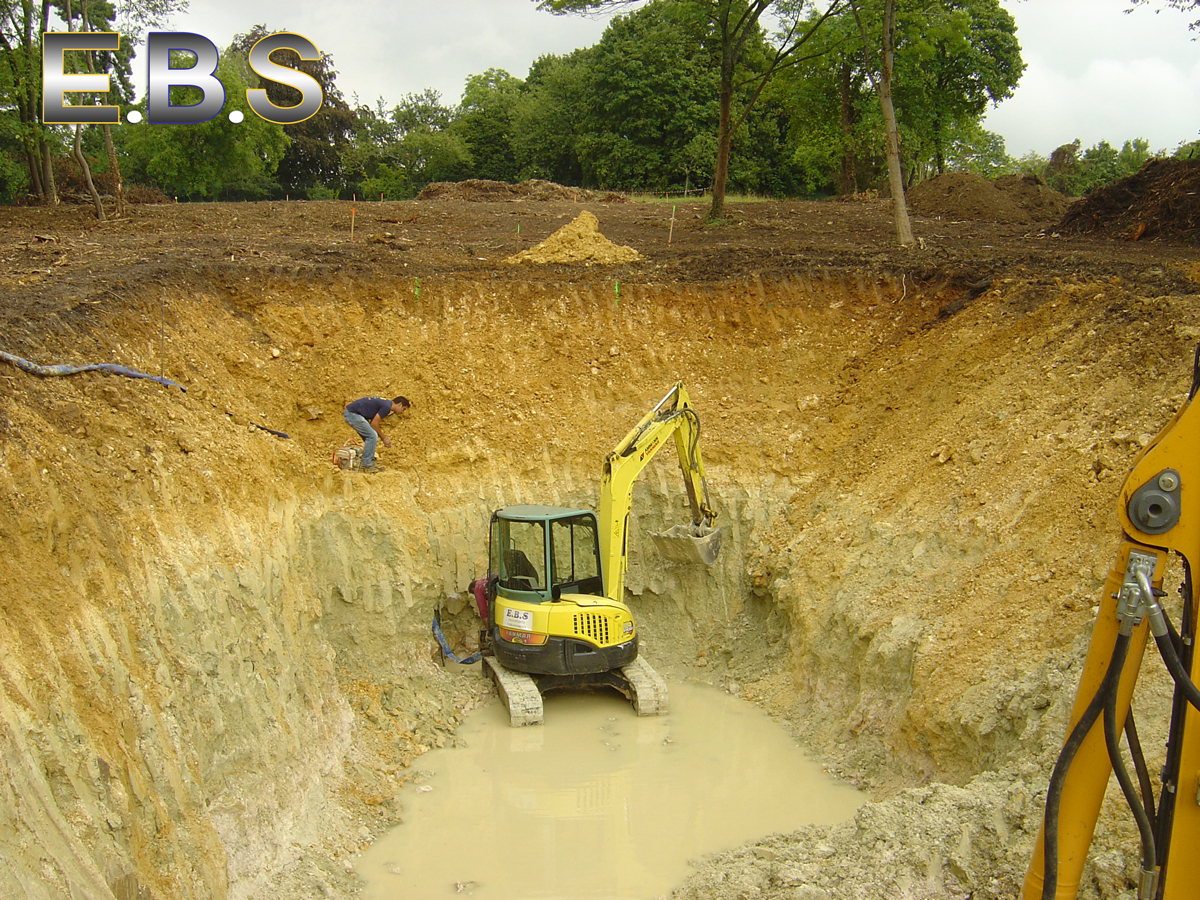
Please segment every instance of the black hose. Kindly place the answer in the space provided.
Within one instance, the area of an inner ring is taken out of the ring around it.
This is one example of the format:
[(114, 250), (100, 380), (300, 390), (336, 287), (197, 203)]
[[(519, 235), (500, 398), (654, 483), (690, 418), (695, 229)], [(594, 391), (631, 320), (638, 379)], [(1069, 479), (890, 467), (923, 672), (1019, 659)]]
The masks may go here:
[[(1158, 866), (1164, 873), (1170, 863), (1169, 858), (1182, 761), (1184, 723), (1189, 703), (1181, 686), (1177, 685), (1173, 695), (1170, 725), (1166, 745), (1166, 754), (1162, 774), (1162, 788), (1158, 804), (1156, 837), (1159, 850)], [(1185, 669), (1190, 668), (1193, 661), (1194, 619), (1191, 568), (1187, 558), (1180, 555), (1183, 576), (1179, 589), (1183, 602), (1181, 616), (1181, 633), (1176, 632), (1170, 619), (1163, 615), (1160, 620), (1165, 624), (1172, 646)]]
[(1128, 711), (1124, 725), (1124, 732), (1140, 787), (1144, 807), (1152, 826), (1157, 830), (1156, 815), (1156, 806), (1152, 782), (1135, 723), (1132, 707)]
[(1194, 356), (1192, 380), (1188, 396), (1189, 401), (1195, 396), (1200, 386), (1200, 344), (1198, 344)]
[(1048, 785), (1043, 827), (1043, 879), (1042, 900), (1052, 900), (1057, 892), (1058, 840), (1059, 809), (1065, 778), (1080, 746), (1103, 711), (1106, 699), (1110, 693), (1114, 695), (1130, 644), (1130, 635), (1118, 634), (1107, 670), (1093, 697), (1067, 738), (1057, 760)]
[(1155, 633), (1155, 640), (1163, 660), (1176, 684), (1191, 705), (1200, 711), (1200, 691), (1190, 677), (1183, 665), (1168, 632), (1160, 635)]
[(1126, 768), (1120, 751), (1119, 736), (1116, 713), (1117, 690), (1112, 690), (1105, 697), (1103, 718), (1105, 740), (1111, 764), (1121, 790), (1138, 826), (1141, 841), (1143, 872), (1153, 872), (1156, 866), (1156, 853), (1153, 824), (1138, 796), (1137, 790)]

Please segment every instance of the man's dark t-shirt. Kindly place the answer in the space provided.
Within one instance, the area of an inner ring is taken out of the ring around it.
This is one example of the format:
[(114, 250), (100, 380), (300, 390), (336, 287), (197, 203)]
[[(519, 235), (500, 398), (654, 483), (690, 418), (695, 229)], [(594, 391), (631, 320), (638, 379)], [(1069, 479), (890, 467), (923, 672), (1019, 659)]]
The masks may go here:
[(377, 397), (363, 397), (347, 405), (346, 409), (351, 412), (360, 415), (369, 422), (373, 419), (375, 415), (379, 415), (381, 419), (387, 416), (391, 411), (392, 405), (391, 401)]

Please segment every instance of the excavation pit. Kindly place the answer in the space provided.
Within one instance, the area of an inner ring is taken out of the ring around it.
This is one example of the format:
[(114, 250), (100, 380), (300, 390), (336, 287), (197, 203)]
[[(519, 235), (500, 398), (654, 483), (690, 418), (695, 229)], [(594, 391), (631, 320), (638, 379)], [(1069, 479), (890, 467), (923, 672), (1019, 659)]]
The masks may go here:
[[(700, 679), (772, 714), (834, 776), (871, 796), (848, 823), (804, 826), (705, 858), (674, 899), (755, 896), (1013, 897), (1020, 888), (1096, 601), (1117, 541), (1116, 496), (1127, 465), (1185, 398), (1199, 322), (1195, 252), (1054, 239), (923, 220), (927, 249), (893, 250), (885, 211), (863, 204), (746, 204), (740, 224), (711, 230), (680, 215), (673, 248), (655, 243), (667, 221), (631, 204), (592, 207), (605, 234), (644, 258), (613, 270), (504, 267), (518, 232), (539, 241), (579, 213), (576, 203), (503, 211), (479, 204), (468, 227), (465, 209), (384, 203), (357, 243), (339, 234), (338, 204), (163, 207), (109, 233), (64, 212), (13, 211), (4, 231), (13, 262), (2, 316), (8, 351), (43, 364), (113, 362), (173, 380), (188, 390), (97, 374), (48, 379), (0, 368), (0, 531), (9, 554), (0, 571), (0, 757), (7, 793), (1, 816), (2, 896), (152, 898), (351, 897), (357, 861), (405, 812), (405, 796), (427, 750), (448, 743), (466, 714), (493, 699), (487, 682), (443, 669), (430, 627), (436, 610), (455, 649), (468, 653), (477, 627), (465, 587), (483, 570), (489, 511), (516, 502), (592, 507), (604, 455), (676, 379), (684, 382), (701, 417), (706, 469), (724, 540), (718, 561), (698, 570), (660, 556), (651, 537), (685, 518), (677, 468), (657, 459), (635, 486), (628, 592), (650, 661), (673, 680)], [(352, 435), (339, 416), (343, 403), (367, 393), (411, 396), (414, 412), (391, 428), (376, 476), (335, 471), (330, 455)], [(1115, 804), (1104, 816), (1083, 897), (1116, 898), (1137, 872)], [(1147, 734), (1164, 708), (1162, 684), (1146, 679)], [(91, 244), (105, 246), (111, 268), (98, 276)]]

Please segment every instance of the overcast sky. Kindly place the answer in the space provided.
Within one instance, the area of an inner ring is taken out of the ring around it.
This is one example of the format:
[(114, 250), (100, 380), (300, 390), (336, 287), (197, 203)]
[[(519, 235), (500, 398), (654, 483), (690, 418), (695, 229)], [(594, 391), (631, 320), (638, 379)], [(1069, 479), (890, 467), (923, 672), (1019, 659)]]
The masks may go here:
[[(1014, 96), (987, 114), (986, 127), (1004, 136), (1009, 154), (1017, 158), (1032, 150), (1046, 157), (1055, 147), (1078, 138), (1085, 149), (1104, 139), (1116, 146), (1137, 136), (1149, 140), (1152, 150), (1174, 150), (1179, 144), (1200, 138), (1200, 46), (1186, 26), (1192, 17), (1170, 9), (1155, 13), (1165, 0), (1127, 14), (1128, 0), (1001, 0), (1016, 20), (1026, 70)], [(344, 0), (192, 0), (187, 13), (175, 19), (168, 30), (198, 32), (223, 49), (234, 35), (257, 25), (300, 33), (333, 58), (340, 89), (347, 100), (372, 104), (381, 96), (389, 106), (428, 87), (437, 90), (445, 106), (458, 103), (466, 77), (496, 67), (523, 78), (534, 60), (547, 53), (561, 54), (597, 43), (607, 20), (539, 13), (533, 0), (441, 0), (437, 2)]]

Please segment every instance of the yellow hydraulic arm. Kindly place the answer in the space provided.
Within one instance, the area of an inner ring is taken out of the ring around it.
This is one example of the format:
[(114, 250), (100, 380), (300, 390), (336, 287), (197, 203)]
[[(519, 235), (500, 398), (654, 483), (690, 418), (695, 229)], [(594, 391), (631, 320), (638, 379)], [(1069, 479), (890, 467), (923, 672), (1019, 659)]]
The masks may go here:
[[(1124, 533), (1115, 564), (1108, 577), (1071, 714), (1066, 741), (1051, 778), (1042, 828), (1025, 880), (1022, 900), (1074, 900), (1110, 775), (1114, 773), (1137, 822), (1141, 839), (1142, 871), (1138, 900), (1192, 900), (1200, 889), (1200, 697), (1196, 687), (1199, 660), (1193, 652), (1198, 613), (1191, 595), (1190, 573), (1200, 553), (1200, 407), (1193, 403), (1200, 383), (1200, 352), (1198, 348), (1191, 391), (1184, 406), (1137, 459), (1121, 490), (1120, 516)], [(1141, 754), (1130, 714), (1130, 702), (1148, 638), (1151, 633), (1177, 685), (1160, 797), (1156, 805), (1144, 770), (1140, 796), (1118, 755), (1118, 735), (1123, 729), (1136, 763)], [(1159, 603), (1165, 562), (1172, 551), (1181, 557), (1183, 606), (1178, 632)]]
[(680, 381), (642, 419), (605, 458), (598, 505), (599, 543), (606, 596), (622, 602), (627, 561), (628, 526), (633, 484), (643, 469), (664, 445), (668, 437), (673, 437), (684, 479), (692, 515), (690, 535), (699, 538), (711, 533), (715, 514), (709, 503), (699, 442), (700, 423), (683, 386)]

